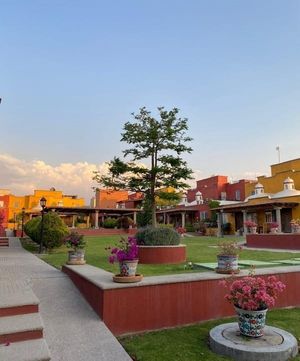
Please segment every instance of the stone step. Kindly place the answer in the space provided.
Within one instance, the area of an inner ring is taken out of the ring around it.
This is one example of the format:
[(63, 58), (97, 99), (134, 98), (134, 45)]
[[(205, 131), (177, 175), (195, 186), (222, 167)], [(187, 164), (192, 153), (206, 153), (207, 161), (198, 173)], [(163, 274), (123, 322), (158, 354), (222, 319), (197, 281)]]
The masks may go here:
[(33, 313), (31, 314), (19, 315), (3, 317), (0, 318), (0, 344), (10, 343), (42, 338), (43, 336), (43, 323), (41, 318), (38, 313)]
[(23, 314), (34, 313), (38, 312), (39, 301), (29, 286), (29, 285), (23, 282), (13, 281), (0, 281), (0, 317), (18, 315)]
[(51, 359), (49, 350), (47, 344), (42, 338), (38, 340), (33, 340), (14, 343), (7, 345), (9, 346), (0, 345), (0, 360), (7, 361), (48, 361)]

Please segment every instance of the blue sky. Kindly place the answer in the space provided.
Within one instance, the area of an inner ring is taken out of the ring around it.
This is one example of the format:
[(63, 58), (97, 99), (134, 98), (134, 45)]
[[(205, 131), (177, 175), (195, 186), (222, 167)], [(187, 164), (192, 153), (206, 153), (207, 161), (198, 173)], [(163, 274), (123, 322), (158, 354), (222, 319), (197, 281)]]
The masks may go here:
[[(186, 158), (199, 177), (222, 174), (237, 178), (269, 173), (269, 165), (278, 162), (276, 146), (280, 145), (282, 161), (300, 157), (300, 144), (298, 140), (300, 129), (300, 1), (257, 1), (219, 0), (155, 1), (138, 0), (122, 1), (32, 1), (0, 0), (1, 67), (0, 76), (0, 95), (3, 99), (0, 105), (0, 188), (10, 188), (16, 192), (31, 192), (30, 187), (64, 187), (82, 194), (90, 192), (88, 169), (100, 168), (102, 163), (121, 153), (125, 146), (119, 142), (123, 123), (131, 119), (130, 114), (145, 106), (154, 112), (156, 107), (163, 105), (167, 108), (175, 106), (181, 109), (181, 115), (189, 119), (190, 133), (193, 137), (194, 152)], [(66, 168), (72, 171), (67, 183), (62, 182)], [(72, 178), (77, 176), (77, 185), (72, 186)], [(83, 169), (82, 182), (78, 180)]]

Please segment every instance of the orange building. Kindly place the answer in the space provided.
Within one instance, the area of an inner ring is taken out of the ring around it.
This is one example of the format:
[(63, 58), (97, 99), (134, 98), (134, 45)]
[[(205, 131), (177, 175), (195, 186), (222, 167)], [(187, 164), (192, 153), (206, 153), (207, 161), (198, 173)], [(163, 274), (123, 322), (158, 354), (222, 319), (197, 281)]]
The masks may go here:
[(118, 202), (124, 202), (128, 200), (129, 196), (129, 194), (127, 190), (122, 190), (102, 189), (97, 189), (96, 192), (96, 208), (117, 208), (118, 206)]

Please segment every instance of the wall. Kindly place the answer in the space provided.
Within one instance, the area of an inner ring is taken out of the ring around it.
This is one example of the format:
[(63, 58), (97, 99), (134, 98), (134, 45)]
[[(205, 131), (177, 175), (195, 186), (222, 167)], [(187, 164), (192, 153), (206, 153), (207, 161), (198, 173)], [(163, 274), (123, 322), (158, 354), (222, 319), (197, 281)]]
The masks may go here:
[(96, 191), (96, 207), (99, 208), (116, 208), (117, 202), (124, 201), (128, 199), (128, 192), (127, 190), (121, 191), (109, 190), (101, 189)]
[[(161, 329), (165, 327), (172, 327), (190, 324), (212, 319), (216, 319), (228, 316), (234, 315), (233, 306), (224, 300), (225, 290), (218, 282), (225, 277), (211, 272), (196, 274), (148, 277), (138, 284), (126, 285), (114, 284), (108, 272), (103, 276), (104, 271), (90, 266), (83, 266), (77, 267), (64, 266), (63, 271), (68, 274), (102, 320), (115, 335)], [(300, 288), (294, 286), (300, 282), (300, 267), (291, 267), (279, 267), (271, 269), (263, 269), (257, 270), (257, 274), (269, 275), (274, 274), (287, 286), (286, 291), (280, 295), (276, 303), (277, 307), (300, 306)], [(85, 275), (93, 275), (94, 279)], [(101, 286), (102, 276), (104, 281)]]
[(268, 234), (246, 234), (247, 247), (269, 248), (280, 249), (300, 250), (300, 234), (295, 233), (289, 234), (273, 234), (268, 233)]

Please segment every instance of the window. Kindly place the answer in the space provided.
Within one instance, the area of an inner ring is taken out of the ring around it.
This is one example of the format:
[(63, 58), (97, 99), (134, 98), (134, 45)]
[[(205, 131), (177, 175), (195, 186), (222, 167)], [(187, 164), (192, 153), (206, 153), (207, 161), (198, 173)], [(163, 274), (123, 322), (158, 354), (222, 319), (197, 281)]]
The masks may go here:
[(221, 192), (221, 200), (226, 200), (226, 195), (227, 197), (226, 193), (227, 192)]
[(201, 211), (200, 214), (200, 220), (202, 221), (208, 218), (207, 215), (208, 215), (206, 211)]
[(236, 190), (235, 193), (235, 198), (237, 201), (241, 200), (241, 197), (240, 190)]

